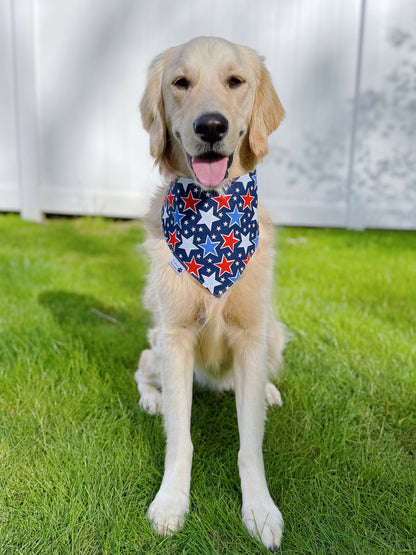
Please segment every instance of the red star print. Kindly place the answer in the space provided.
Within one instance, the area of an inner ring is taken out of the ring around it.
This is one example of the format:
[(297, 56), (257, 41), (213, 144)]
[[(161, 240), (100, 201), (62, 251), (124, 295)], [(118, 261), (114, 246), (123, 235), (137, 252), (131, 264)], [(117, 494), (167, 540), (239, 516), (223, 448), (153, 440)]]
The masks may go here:
[(197, 277), (199, 278), (199, 269), (204, 266), (202, 265), (197, 264), (195, 260), (195, 256), (194, 255), (192, 259), (189, 263), (185, 262), (186, 265), (189, 272), (193, 274)]
[(248, 189), (246, 196), (242, 195), (242, 197), (244, 200), (244, 205), (243, 209), (247, 207), (250, 209), (251, 209), (251, 203), (254, 198), (255, 197), (250, 195), (250, 191)]
[(169, 232), (169, 236), (168, 244), (171, 244), (174, 249), (176, 244), (177, 243), (181, 241), (176, 237), (176, 235), (177, 229), (176, 231), (175, 229), (174, 233)]
[(250, 259), (250, 255), (249, 253), (247, 259), (243, 261), (245, 265), (247, 265)]
[(225, 248), (229, 247), (233, 252), (234, 250), (234, 246), (239, 240), (234, 237), (234, 230), (232, 230), (232, 231), (228, 236), (222, 234), (222, 239), (223, 237), (224, 242), (221, 248)]
[(220, 273), (220, 277), (223, 273), (227, 273), (225, 272), (232, 274), (231, 270), (230, 272), (230, 267), (231, 267), (234, 261), (232, 260), (227, 260), (224, 255), (223, 255), (222, 259), (220, 263), (213, 264), (220, 268), (221, 272)]
[(167, 198), (168, 200), (169, 198), (169, 207), (173, 207), (173, 204), (174, 196), (170, 191), (170, 194), (165, 196), (165, 202)]
[(183, 199), (185, 203), (184, 211), (190, 209), (194, 212), (196, 213), (195, 206), (200, 200), (201, 199), (196, 199), (192, 196), (192, 192), (190, 192), (187, 198), (183, 197)]
[(219, 204), (217, 209), (218, 211), (222, 208), (225, 207), (229, 209), (230, 209), (229, 203), (229, 199), (233, 196), (231, 195), (221, 195), (220, 197), (216, 197), (212, 199)]

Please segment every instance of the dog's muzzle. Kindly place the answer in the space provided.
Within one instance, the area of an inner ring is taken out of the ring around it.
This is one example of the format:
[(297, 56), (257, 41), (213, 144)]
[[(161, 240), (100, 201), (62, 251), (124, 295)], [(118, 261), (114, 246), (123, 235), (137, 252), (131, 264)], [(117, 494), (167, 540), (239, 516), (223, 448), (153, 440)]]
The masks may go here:
[(201, 152), (194, 156), (187, 155), (188, 163), (199, 183), (205, 186), (211, 187), (215, 187), (221, 184), (228, 176), (228, 170), (232, 162), (232, 157), (221, 151), (221, 142), (227, 135), (229, 131), (229, 123), (226, 117), (218, 112), (205, 113), (196, 118), (193, 123), (193, 130), (194, 134), (200, 141)]

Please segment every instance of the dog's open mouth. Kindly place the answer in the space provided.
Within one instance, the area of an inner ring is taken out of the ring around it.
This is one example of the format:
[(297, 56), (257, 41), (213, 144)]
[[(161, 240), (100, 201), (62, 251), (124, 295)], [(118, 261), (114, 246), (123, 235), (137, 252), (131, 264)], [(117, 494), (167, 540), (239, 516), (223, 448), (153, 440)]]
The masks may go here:
[(229, 156), (224, 156), (213, 151), (211, 151), (198, 156), (193, 157), (187, 154), (188, 162), (198, 180), (202, 185), (210, 187), (215, 187), (221, 184), (228, 176), (228, 170), (232, 163), (233, 155)]

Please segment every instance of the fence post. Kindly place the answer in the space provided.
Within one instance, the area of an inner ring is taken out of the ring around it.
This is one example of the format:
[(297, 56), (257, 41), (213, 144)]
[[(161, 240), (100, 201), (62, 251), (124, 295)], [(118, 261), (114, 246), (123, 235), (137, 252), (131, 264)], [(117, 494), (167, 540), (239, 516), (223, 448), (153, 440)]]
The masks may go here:
[(366, 224), (365, 217), (365, 208), (360, 191), (354, 185), (354, 171), (357, 128), (359, 113), (361, 78), (362, 63), (364, 44), (364, 35), (366, 12), (366, 0), (361, 0), (358, 46), (356, 70), (355, 87), (353, 114), (349, 160), (349, 165), (347, 183), (347, 219), (346, 224), (349, 229), (363, 230)]
[(42, 213), (40, 208), (39, 189), (39, 157), (38, 114), (35, 55), (36, 51), (35, 36), (35, 19), (34, 6), (35, 0), (11, 0), (12, 31), (14, 64), (14, 72), (16, 108), (17, 146), (18, 156), (19, 178), (20, 212), (23, 219), (36, 222), (42, 221)]

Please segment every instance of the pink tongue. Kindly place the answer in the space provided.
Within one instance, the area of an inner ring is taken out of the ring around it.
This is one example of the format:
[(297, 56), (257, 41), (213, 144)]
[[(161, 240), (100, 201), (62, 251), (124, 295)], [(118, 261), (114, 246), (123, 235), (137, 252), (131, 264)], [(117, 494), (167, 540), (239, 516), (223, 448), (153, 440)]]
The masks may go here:
[(192, 167), (200, 183), (206, 186), (216, 186), (222, 182), (227, 171), (228, 159), (229, 158), (225, 157), (215, 161), (208, 161), (194, 157), (192, 160)]

